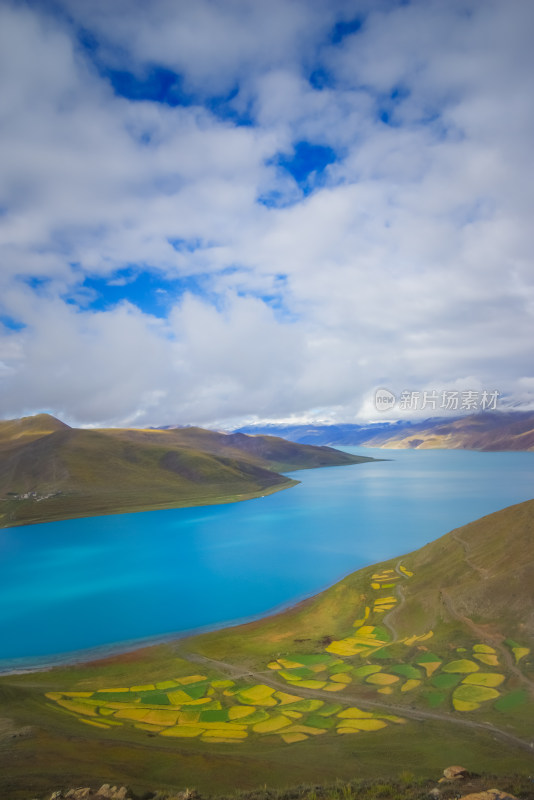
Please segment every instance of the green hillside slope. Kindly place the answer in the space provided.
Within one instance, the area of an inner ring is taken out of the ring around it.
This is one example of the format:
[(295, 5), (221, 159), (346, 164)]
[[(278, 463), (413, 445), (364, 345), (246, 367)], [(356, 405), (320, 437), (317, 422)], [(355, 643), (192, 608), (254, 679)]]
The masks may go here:
[(266, 436), (226, 435), (200, 429), (156, 430), (115, 429), (101, 430), (73, 429), (47, 414), (17, 420), (0, 422), (0, 527), (92, 515), (232, 501), (263, 494), (294, 485), (295, 482), (281, 475), (277, 471), (312, 467), (353, 464), (368, 460), (327, 448), (305, 446)]
[(265, 786), (273, 787), (353, 778), (386, 781), (441, 772), (444, 764), (461, 764), (473, 772), (531, 775), (534, 767), (534, 659), (534, 500), (495, 513), (454, 531), (415, 552), (353, 573), (330, 589), (290, 610), (253, 623), (83, 664), (38, 673), (0, 676), (0, 791), (16, 800), (62, 785), (127, 783), (140, 793), (156, 786), (166, 791), (190, 785), (211, 794)]
[[(255, 666), (289, 647), (292, 652), (334, 652), (331, 643), (351, 636), (360, 627), (377, 626), (385, 630), (384, 639), (391, 651), (408, 662), (417, 651), (439, 648), (441, 659), (470, 642), (484, 644), (495, 649), (504, 670), (515, 663), (514, 647), (506, 642), (516, 640), (519, 646), (534, 652), (534, 499), (502, 510), (453, 531), (411, 554), (358, 571), (319, 595), (282, 614), (241, 627), (188, 641), (188, 646), (208, 656), (230, 661), (236, 652)], [(534, 660), (530, 652), (519, 658), (523, 679), (516, 674), (516, 682), (532, 688), (534, 677)], [(367, 647), (361, 644), (362, 650), (347, 657), (357, 662), (366, 660)], [(357, 626), (355, 621), (363, 618), (362, 624)], [(349, 643), (348, 650), (359, 645)]]

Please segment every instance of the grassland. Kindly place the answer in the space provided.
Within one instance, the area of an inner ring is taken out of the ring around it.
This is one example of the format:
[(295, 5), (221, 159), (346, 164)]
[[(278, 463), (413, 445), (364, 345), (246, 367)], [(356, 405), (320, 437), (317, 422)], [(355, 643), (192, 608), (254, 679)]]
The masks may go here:
[[(179, 672), (192, 666), (182, 663), (170, 646), (149, 652), (135, 662), (84, 667), (40, 675), (3, 678), (0, 693), (5, 732), (0, 743), (0, 795), (16, 800), (45, 794), (58, 786), (100, 785), (104, 782), (125, 783), (139, 793), (155, 789), (168, 790), (193, 786), (207, 794), (233, 793), (236, 789), (253, 790), (267, 784), (272, 790), (293, 784), (355, 779), (364, 780), (397, 780), (407, 770), (419, 779), (440, 774), (445, 764), (461, 763), (473, 770), (506, 775), (511, 773), (528, 774), (532, 771), (532, 756), (509, 743), (497, 740), (491, 731), (476, 731), (431, 719), (394, 722), (386, 707), (367, 717), (359, 706), (334, 702), (315, 709), (315, 714), (305, 709), (263, 707), (270, 719), (267, 727), (258, 721), (245, 727), (236, 721), (237, 739), (228, 735), (231, 722), (203, 718), (201, 728), (211, 736), (195, 733), (192, 719), (183, 723), (181, 732), (191, 730), (194, 736), (162, 735), (178, 726), (162, 725), (162, 711), (176, 712), (174, 706), (148, 710), (138, 707), (145, 720), (134, 719), (127, 700), (123, 716), (117, 707), (121, 701), (101, 699), (107, 689), (128, 687), (111, 685), (117, 673), (130, 684), (131, 679)], [(99, 709), (112, 703), (113, 717), (87, 715), (82, 703), (67, 708), (46, 696), (62, 685), (61, 694), (70, 691), (90, 693), (100, 683)], [(303, 716), (282, 728), (280, 717), (286, 718), (290, 710)], [(228, 697), (227, 710), (246, 705)], [(221, 679), (214, 670), (208, 677), (211, 685)], [(224, 693), (216, 686), (214, 696), (223, 704)], [(247, 684), (252, 691), (256, 685), (252, 680)], [(321, 709), (332, 715), (320, 716)], [(334, 711), (341, 704), (344, 711)]]
[(112, 429), (102, 430), (74, 430), (48, 414), (0, 423), (0, 527), (87, 516), (230, 502), (252, 498), (290, 487), (296, 483), (278, 472), (322, 466), (347, 465), (372, 460), (343, 453), (330, 448), (299, 445), (275, 437), (217, 433), (196, 428), (165, 430)]
[(534, 505), (531, 501), (479, 520), (409, 555), (354, 573), (325, 592), (281, 614), (242, 626), (83, 665), (0, 678), (0, 792), (16, 800), (57, 786), (123, 782), (140, 791), (192, 786), (209, 793), (249, 790), (264, 784), (274, 787), (351, 778), (397, 780), (407, 767), (417, 777), (426, 777), (457, 761), (475, 772), (531, 774), (533, 769), (534, 607), (533, 557)]

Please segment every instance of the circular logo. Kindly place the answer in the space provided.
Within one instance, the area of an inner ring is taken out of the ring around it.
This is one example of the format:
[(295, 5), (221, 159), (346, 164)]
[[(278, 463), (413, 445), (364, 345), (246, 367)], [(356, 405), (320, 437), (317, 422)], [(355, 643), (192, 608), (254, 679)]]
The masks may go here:
[(377, 410), (382, 412), (390, 410), (394, 407), (396, 400), (395, 395), (390, 391), (386, 389), (378, 389), (375, 393), (375, 407)]

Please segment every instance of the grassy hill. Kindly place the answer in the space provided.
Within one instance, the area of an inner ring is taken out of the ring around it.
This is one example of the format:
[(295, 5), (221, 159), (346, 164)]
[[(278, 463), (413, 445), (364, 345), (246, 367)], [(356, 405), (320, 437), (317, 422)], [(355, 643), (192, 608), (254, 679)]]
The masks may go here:
[[(332, 651), (331, 643), (354, 635), (355, 628), (376, 625), (384, 629), (383, 638), (387, 646), (382, 656), (385, 660), (389, 650), (407, 662), (420, 651), (438, 648), (441, 661), (455, 651), (455, 636), (459, 649), (478, 642), (494, 649), (504, 669), (515, 664), (514, 647), (506, 642), (518, 640), (518, 646), (530, 650), (519, 659), (523, 679), (513, 670), (515, 683), (527, 686), (529, 697), (534, 685), (534, 517), (534, 499), (489, 515), (451, 532), (411, 554), (358, 571), (319, 595), (282, 614), (222, 632), (211, 633), (188, 641), (187, 646), (208, 657), (231, 661), (234, 653), (239, 653), (239, 662), (255, 667), (289, 648), (294, 653)], [(411, 705), (428, 688), (422, 685), (408, 698)], [(399, 649), (396, 643), (429, 634), (428, 639), (417, 639)], [(367, 644), (349, 643), (348, 649), (362, 647), (359, 653), (367, 654)], [(409, 702), (401, 693), (395, 702)], [(360, 627), (354, 624), (358, 618), (365, 618)]]
[(218, 794), (242, 790), (354, 779), (379, 781), (378, 797), (396, 797), (384, 788), (389, 782), (440, 775), (444, 765), (460, 763), (472, 772), (529, 776), (533, 771), (534, 658), (534, 500), (495, 513), (454, 531), (413, 553), (358, 571), (317, 596), (281, 614), (241, 626), (80, 665), (0, 678), (0, 793), (17, 800), (60, 786), (126, 783), (139, 792), (196, 786), (203, 793)]
[(152, 430), (122, 429), (93, 430), (73, 429), (48, 414), (18, 420), (0, 421), (0, 527), (92, 515), (233, 501), (272, 492), (296, 484), (278, 472), (314, 467), (355, 464), (369, 459), (352, 456), (330, 448), (306, 446), (267, 436), (229, 435), (200, 429)]

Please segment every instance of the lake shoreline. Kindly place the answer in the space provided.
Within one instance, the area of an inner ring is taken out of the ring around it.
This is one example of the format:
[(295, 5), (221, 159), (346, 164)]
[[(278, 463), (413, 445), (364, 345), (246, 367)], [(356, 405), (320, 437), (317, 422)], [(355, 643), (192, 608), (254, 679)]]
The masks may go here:
[(0, 569), (3, 615), (0, 621), (1, 673), (46, 671), (63, 665), (92, 662), (149, 647), (170, 644), (204, 633), (233, 627), (268, 617), (314, 596), (358, 569), (399, 556), (483, 515), (533, 497), (534, 454), (397, 450), (395, 460), (357, 464), (351, 469), (310, 469), (287, 475), (294, 492), (274, 491), (259, 504), (238, 502), (126, 514), (51, 523), (5, 529), (0, 536), (3, 552)]
[[(12, 675), (24, 675), (38, 673), (46, 673), (64, 667), (95, 666), (102, 662), (110, 663), (127, 656), (164, 646), (173, 646), (202, 635), (235, 628), (277, 616), (286, 612), (298, 610), (340, 581), (338, 581), (304, 597), (292, 600), (261, 613), (212, 625), (208, 625), (180, 632), (176, 632), (150, 637), (107, 644), (82, 650), (17, 659), (0, 659), (0, 678)], [(21, 662), (17, 665), (3, 667), (2, 662)], [(349, 572), (339, 580), (342, 580), (353, 573)]]
[(122, 507), (115, 510), (108, 510), (103, 514), (97, 510), (92, 513), (66, 515), (59, 515), (55, 518), (43, 520), (35, 519), (16, 521), (9, 525), (4, 525), (0, 519), (0, 531), (36, 525), (42, 525), (78, 519), (85, 519), (103, 516), (114, 516), (128, 514), (133, 514), (156, 511), (172, 510), (184, 508), (200, 508), (215, 505), (222, 505), (261, 498), (293, 487), (299, 484), (299, 480), (289, 479), (288, 481), (278, 485), (266, 488), (261, 491), (245, 494), (207, 498), (203, 502), (194, 501), (190, 502), (184, 501), (168, 504), (147, 505), (143, 504), (137, 507)]

